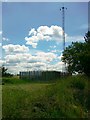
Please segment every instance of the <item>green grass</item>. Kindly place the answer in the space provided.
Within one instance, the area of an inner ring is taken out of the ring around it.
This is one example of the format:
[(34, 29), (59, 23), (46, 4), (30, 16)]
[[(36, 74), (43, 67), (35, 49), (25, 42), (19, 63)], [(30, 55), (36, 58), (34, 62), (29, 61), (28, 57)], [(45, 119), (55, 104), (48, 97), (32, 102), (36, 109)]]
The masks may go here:
[(3, 104), (2, 102), (3, 107), (2, 111), (3, 115), (3, 118), (26, 118), (87, 118), (88, 116), (89, 107), (88, 100), (90, 99), (88, 95), (88, 78), (84, 76), (75, 76), (73, 77), (63, 78), (59, 80), (50, 81), (44, 82), (46, 81), (40, 82), (42, 81), (30, 81), (20, 80), (20, 79), (16, 77), (8, 78), (3, 78), (4, 83), (2, 92), (3, 92), (2, 96)]

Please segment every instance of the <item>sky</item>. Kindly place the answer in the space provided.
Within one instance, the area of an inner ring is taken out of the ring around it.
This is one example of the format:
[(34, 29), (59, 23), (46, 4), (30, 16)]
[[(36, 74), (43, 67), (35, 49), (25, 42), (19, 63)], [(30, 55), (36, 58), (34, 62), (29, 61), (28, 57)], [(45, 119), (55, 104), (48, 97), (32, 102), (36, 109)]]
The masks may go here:
[(5, 2), (89, 2), (89, 0), (0, 0), (0, 1)]
[(66, 10), (65, 11), (65, 28), (66, 44), (65, 42), (66, 47), (72, 43), (77, 41), (80, 42), (84, 42), (84, 36), (85, 34), (88, 30), (88, 2), (64, 2), (64, 4), (61, 2), (3, 2), (2, 5), (2, 31), (0, 28), (0, 40), (2, 35), (2, 42), (0, 42), (0, 46), (2, 46), (2, 53), (0, 53), (0, 65), (5, 65), (8, 69), (8, 71), (12, 73), (17, 74), (21, 71), (44, 70), (49, 70), (62, 71), (63, 69), (63, 63), (61, 60), (63, 48), (62, 33), (62, 13), (60, 9), (63, 5), (68, 9)]

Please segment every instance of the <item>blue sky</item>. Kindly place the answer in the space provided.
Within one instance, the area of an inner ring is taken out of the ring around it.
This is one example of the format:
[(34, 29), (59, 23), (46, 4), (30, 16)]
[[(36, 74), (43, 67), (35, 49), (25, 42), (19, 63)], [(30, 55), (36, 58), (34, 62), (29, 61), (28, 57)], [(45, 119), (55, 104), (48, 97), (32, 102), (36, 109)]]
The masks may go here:
[[(1, 62), (7, 66), (8, 66), (10, 72), (16, 73), (23, 69), (24, 70), (52, 70), (56, 70), (60, 71), (62, 68), (63, 64), (61, 61), (61, 53), (63, 49), (62, 36), (62, 14), (60, 10), (63, 4), (60, 2), (45, 2), (39, 3), (41, 2), (33, 2), (35, 3), (29, 2), (18, 2), (12, 3), (8, 2), (4, 3), (3, 1), (2, 6), (2, 29), (1, 33), (3, 33), (2, 36), (2, 44), (3, 44), (2, 48), (3, 56), (2, 55), (3, 60)], [(68, 8), (65, 12), (65, 26), (66, 42), (66, 46), (70, 45), (73, 40), (73, 42), (77, 41), (84, 42), (83, 38), (88, 29), (88, 3), (86, 2), (67, 2), (63, 5)], [(12, 71), (12, 67), (13, 65), (13, 69)]]

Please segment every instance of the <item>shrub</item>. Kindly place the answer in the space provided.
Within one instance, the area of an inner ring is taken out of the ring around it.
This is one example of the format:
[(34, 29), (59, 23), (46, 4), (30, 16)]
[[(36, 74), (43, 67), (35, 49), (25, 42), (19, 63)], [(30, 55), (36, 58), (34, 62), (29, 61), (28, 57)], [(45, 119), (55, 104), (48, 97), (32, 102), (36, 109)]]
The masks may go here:
[(72, 80), (71, 85), (71, 87), (76, 88), (82, 90), (85, 88), (85, 83), (86, 85), (85, 81), (82, 80), (84, 79), (74, 79), (76, 80)]

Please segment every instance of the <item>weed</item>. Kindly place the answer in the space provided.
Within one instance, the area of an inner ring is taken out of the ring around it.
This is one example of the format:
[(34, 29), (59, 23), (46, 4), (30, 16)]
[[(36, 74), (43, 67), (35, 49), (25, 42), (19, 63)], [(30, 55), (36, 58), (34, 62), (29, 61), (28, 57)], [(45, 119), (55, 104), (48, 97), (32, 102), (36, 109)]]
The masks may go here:
[(3, 118), (16, 118), (14, 119), (21, 118), (87, 118), (88, 116), (89, 107), (88, 106), (88, 98), (90, 98), (87, 91), (88, 89), (88, 81), (86, 77), (82, 76), (75, 76), (73, 77), (69, 77), (56, 80), (52, 81), (53, 82), (49, 81), (45, 82), (46, 81), (36, 81), (20, 80), (20, 79), (16, 77), (8, 78), (3, 78), (5, 85), (3, 85), (2, 93), (3, 91), (2, 97), (3, 101), (2, 106), (3, 104)]

